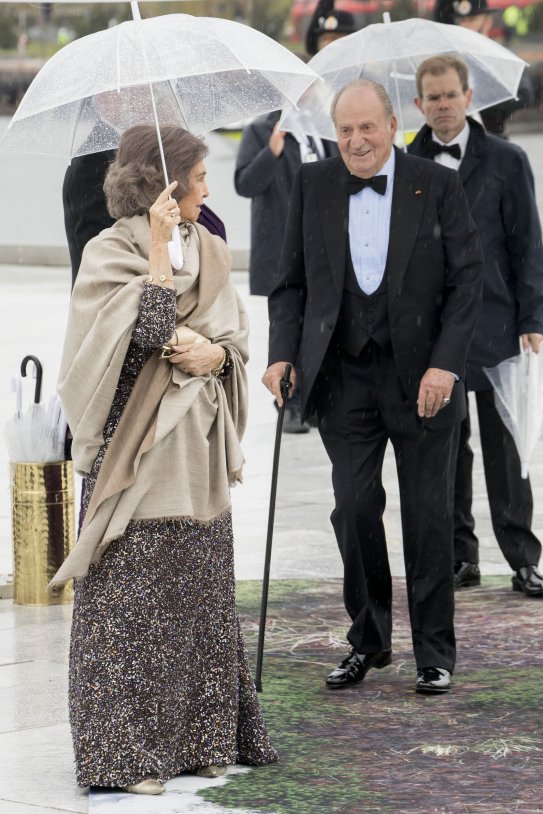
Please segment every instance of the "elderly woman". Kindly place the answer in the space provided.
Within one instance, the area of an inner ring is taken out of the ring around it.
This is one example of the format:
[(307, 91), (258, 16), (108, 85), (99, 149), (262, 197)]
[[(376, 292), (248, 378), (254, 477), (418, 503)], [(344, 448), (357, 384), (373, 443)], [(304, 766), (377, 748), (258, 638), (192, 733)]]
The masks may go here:
[[(245, 427), (246, 401), (247, 317), (229, 276), (230, 256), (224, 242), (195, 222), (207, 192), (204, 158), (208, 151), (202, 141), (176, 126), (160, 128), (171, 183), (165, 190), (155, 128), (137, 126), (124, 133), (104, 186), (114, 225), (87, 244), (72, 298), (58, 388), (74, 438), (72, 454), (77, 470), (83, 473), (82, 524), (78, 543), (53, 580), (57, 582), (76, 576), (70, 660), (70, 713), (78, 783), (82, 786), (118, 786), (135, 793), (161, 794), (166, 780), (185, 771), (213, 777), (223, 774), (228, 764), (264, 765), (278, 758), (267, 736), (249, 670), (236, 612), (230, 486), (241, 478), (243, 458), (239, 442)], [(184, 262), (181, 270), (173, 273), (167, 250), (174, 224), (179, 224)]]

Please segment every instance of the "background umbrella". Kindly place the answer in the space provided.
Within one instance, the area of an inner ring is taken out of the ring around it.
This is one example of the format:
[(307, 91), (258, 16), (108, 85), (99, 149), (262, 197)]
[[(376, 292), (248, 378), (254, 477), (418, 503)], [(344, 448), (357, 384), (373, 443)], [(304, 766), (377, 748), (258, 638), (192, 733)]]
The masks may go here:
[(279, 409), (277, 423), (273, 458), (267, 535), (263, 581), (257, 650), (257, 656), (255, 678), (255, 685), (258, 692), (262, 692), (262, 683), (261, 679), (266, 620), (272, 545), (276, 497), (280, 449), (284, 417), (288, 393), (291, 386), (290, 377), (292, 366), (287, 363), (280, 385), (283, 403)]
[(33, 80), (1, 141), (2, 150), (14, 152), (32, 152), (70, 157), (116, 148), (122, 131), (136, 124), (154, 123), (153, 95), (160, 123), (177, 124), (196, 134), (202, 134), (234, 121), (278, 109), (296, 101), (315, 78), (314, 72), (288, 50), (260, 32), (234, 21), (175, 14), (142, 20), (132, 20), (74, 41), (52, 56)]
[[(42, 453), (45, 434), (45, 413), (41, 404), (41, 394), (43, 371), (40, 361), (34, 355), (27, 355), (22, 361), (20, 370), (21, 376), (11, 378), (11, 388), (16, 394), (16, 411), (14, 417), (7, 422), (5, 429), (5, 438), (11, 462), (19, 462), (39, 461)], [(34, 400), (30, 408), (26, 411), (22, 411), (22, 377), (27, 376), (27, 366), (30, 361), (34, 364), (34, 374), (36, 381), (34, 392)]]
[(26, 377), (28, 363), (32, 362), (34, 366), (34, 376), (36, 381), (33, 402), (29, 409), (23, 414), (21, 430), (25, 457), (21, 461), (41, 462), (45, 453), (46, 439), (46, 414), (41, 402), (41, 398), (43, 375), (43, 366), (37, 357), (33, 355), (27, 355), (22, 359), (20, 371), (22, 376)]
[(284, 111), (279, 127), (293, 132), (301, 123), (306, 134), (328, 139), (337, 139), (330, 115), (330, 106), (336, 91), (349, 82), (358, 78), (374, 80), (384, 85), (391, 99), (398, 118), (400, 131), (418, 130), (425, 120), (412, 101), (417, 94), (415, 78), (418, 65), (428, 57), (452, 52), (468, 64), (473, 97), (470, 112), (478, 111), (516, 96), (520, 78), (526, 63), (508, 50), (489, 38), (460, 26), (451, 26), (420, 18), (414, 18), (402, 21), (374, 24), (332, 43), (312, 58), (308, 64), (325, 81), (314, 83), (298, 102), (298, 109), (292, 117), (288, 109)]
[(527, 479), (530, 459), (540, 437), (543, 426), (543, 352), (535, 353), (530, 349), (519, 355), (506, 360), (493, 368), (483, 368), (494, 389), (496, 406), (502, 420), (513, 436), (521, 461), (521, 475)]
[[(47, 414), (41, 403), (43, 368), (38, 358), (32, 355), (26, 355), (21, 364), (21, 376), (11, 376), (11, 388), (16, 394), (16, 413), (6, 424), (4, 433), (10, 461), (14, 463), (46, 463), (64, 460), (64, 441), (66, 430), (66, 423), (59, 398), (56, 394), (50, 398)], [(27, 375), (28, 362), (33, 362), (36, 381), (33, 403), (25, 413), (22, 408), (22, 377)]]
[[(59, 51), (44, 65), (27, 90), (0, 143), (2, 150), (14, 152), (29, 152), (70, 157), (116, 148), (122, 132), (135, 124), (154, 124), (157, 130), (166, 186), (169, 181), (159, 133), (159, 123), (180, 125), (194, 134), (202, 134), (232, 122), (281, 108), (297, 99), (316, 77), (313, 71), (285, 48), (260, 32), (234, 21), (177, 14), (140, 20), (137, 3), (132, 2), (135, 19), (74, 41)], [(172, 230), (178, 244), (171, 263), (178, 269), (182, 262), (178, 228)]]
[(15, 393), (15, 412), (12, 418), (9, 419), (5, 426), (4, 435), (10, 461), (15, 461), (22, 460), (25, 454), (21, 422), (22, 422), (22, 381), (20, 376), (11, 376), (10, 381), (10, 391)]

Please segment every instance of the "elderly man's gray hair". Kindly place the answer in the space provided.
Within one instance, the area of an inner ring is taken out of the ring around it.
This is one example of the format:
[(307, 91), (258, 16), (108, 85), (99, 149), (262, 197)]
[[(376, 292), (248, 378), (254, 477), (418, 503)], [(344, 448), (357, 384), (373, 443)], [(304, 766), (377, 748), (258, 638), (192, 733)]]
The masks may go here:
[(340, 89), (335, 95), (332, 102), (330, 111), (332, 119), (335, 124), (335, 114), (337, 105), (340, 98), (344, 92), (353, 88), (368, 89), (373, 90), (381, 102), (387, 119), (394, 115), (394, 110), (389, 96), (383, 85), (372, 80), (358, 79), (350, 82)]

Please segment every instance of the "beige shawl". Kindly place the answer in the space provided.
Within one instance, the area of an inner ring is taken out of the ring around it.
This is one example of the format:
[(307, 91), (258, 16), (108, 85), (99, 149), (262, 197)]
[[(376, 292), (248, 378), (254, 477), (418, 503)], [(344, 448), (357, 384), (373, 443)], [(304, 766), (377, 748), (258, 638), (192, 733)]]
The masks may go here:
[[(177, 326), (185, 325), (229, 349), (233, 362), (232, 376), (223, 383), (210, 375), (192, 378), (155, 353), (141, 371), (106, 454), (76, 547), (54, 577), (52, 584), (86, 575), (90, 562), (96, 562), (111, 541), (123, 534), (130, 520), (191, 517), (200, 521), (212, 520), (230, 507), (229, 485), (240, 478), (244, 458), (239, 444), (245, 428), (247, 408), (245, 365), (247, 358), (247, 317), (230, 279), (230, 255), (223, 241), (198, 225), (191, 229), (184, 249), (185, 267), (173, 277), (177, 293)], [(88, 474), (103, 440), (103, 428), (109, 413), (121, 370), (138, 314), (139, 302), (148, 271), (150, 231), (146, 215), (122, 219), (88, 244), (73, 292), (58, 387), (73, 436), (72, 453), (76, 470)]]

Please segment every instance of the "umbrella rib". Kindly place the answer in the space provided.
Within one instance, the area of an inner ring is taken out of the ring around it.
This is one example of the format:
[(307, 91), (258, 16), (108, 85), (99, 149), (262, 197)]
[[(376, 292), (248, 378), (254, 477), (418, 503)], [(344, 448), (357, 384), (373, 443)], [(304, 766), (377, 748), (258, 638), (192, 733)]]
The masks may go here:
[(74, 147), (76, 131), (77, 129), (77, 124), (79, 120), (79, 115), (83, 102), (83, 98), (78, 101), (78, 111), (77, 115), (74, 120), (74, 127), (73, 127), (71, 143), (70, 148), (70, 156), (72, 156)]
[(181, 114), (185, 127), (188, 132), (189, 129), (189, 125), (186, 113), (181, 102), (181, 100), (175, 90), (173, 84), (173, 80), (167, 80), (167, 81), (172, 93), (173, 98), (176, 105)]
[(224, 38), (220, 32), (218, 31), (211, 25), (210, 27), (214, 35), (221, 40), (221, 41), (239, 64), (243, 70), (250, 74), (251, 73), (250, 69), (245, 66), (242, 61)]

